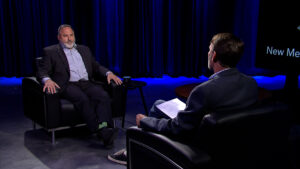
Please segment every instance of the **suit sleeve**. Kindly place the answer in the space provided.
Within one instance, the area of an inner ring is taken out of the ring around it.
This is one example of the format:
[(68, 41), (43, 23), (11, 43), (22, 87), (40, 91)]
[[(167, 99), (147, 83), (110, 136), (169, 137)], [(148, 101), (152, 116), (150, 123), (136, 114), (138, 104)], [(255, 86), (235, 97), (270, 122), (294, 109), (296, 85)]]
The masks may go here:
[(179, 112), (177, 116), (173, 119), (159, 119), (152, 117), (147, 117), (141, 120), (140, 125), (140, 127), (146, 130), (148, 130), (160, 133), (167, 134), (179, 135), (184, 133), (187, 132), (193, 131), (195, 129), (199, 126), (202, 119), (205, 114), (206, 104), (206, 99), (205, 95), (206, 91), (204, 91), (201, 87), (197, 87), (197, 89), (194, 89), (189, 97), (187, 101), (187, 106), (185, 110)]
[(94, 76), (96, 75), (101, 77), (102, 75), (102, 77), (106, 76), (106, 72), (107, 72), (110, 70), (106, 68), (97, 62), (93, 56), (91, 51), (87, 46), (86, 48), (88, 54), (89, 52), (89, 57), (91, 61), (91, 63), (93, 75)]
[(51, 63), (51, 52), (46, 49), (43, 49), (43, 55), (42, 60), (37, 62), (36, 65), (37, 70), (36, 75), (38, 80), (41, 82), (43, 78), (48, 77), (50, 77), (52, 64)]

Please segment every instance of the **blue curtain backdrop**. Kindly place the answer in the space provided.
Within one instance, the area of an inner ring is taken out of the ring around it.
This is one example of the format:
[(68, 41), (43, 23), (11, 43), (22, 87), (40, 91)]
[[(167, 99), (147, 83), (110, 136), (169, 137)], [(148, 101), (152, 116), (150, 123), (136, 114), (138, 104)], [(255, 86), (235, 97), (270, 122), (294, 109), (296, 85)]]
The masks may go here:
[(233, 0), (229, 1), (219, 0), (83, 0), (0, 0), (0, 76), (25, 76), (33, 74), (34, 58), (41, 56), (43, 47), (57, 43), (57, 29), (60, 24), (67, 23), (73, 26), (78, 44), (84, 44), (90, 47), (97, 60), (102, 64), (121, 76), (128, 75), (135, 77), (157, 77), (167, 74), (171, 76), (199, 76), (207, 73), (207, 56), (209, 41), (214, 34), (220, 32), (231, 32), (242, 38), (246, 44), (245, 53), (239, 65), (240, 70), (247, 73), (253, 72), (257, 30), (259, 0)]

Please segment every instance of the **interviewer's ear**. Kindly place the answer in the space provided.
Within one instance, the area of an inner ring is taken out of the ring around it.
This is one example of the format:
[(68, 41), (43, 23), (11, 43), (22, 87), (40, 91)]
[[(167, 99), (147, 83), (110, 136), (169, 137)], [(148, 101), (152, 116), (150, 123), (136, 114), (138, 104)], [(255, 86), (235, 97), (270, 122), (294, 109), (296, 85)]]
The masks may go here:
[(214, 50), (213, 53), (212, 58), (213, 62), (217, 62), (216, 52)]

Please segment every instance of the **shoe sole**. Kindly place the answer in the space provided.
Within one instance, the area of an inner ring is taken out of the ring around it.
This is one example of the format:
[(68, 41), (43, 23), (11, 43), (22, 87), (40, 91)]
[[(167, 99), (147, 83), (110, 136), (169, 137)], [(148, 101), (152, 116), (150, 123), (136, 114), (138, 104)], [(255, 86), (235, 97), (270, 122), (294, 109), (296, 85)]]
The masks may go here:
[(126, 165), (128, 164), (126, 163), (128, 162), (124, 161), (117, 160), (108, 155), (108, 158), (109, 160), (119, 164)]

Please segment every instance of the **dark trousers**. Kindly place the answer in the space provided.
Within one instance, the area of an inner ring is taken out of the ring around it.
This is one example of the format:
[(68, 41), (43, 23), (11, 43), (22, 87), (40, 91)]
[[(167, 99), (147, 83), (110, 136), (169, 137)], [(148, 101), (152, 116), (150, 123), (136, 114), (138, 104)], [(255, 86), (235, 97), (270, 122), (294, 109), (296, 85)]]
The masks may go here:
[(81, 113), (84, 120), (87, 124), (90, 130), (94, 132), (97, 130), (100, 123), (105, 122), (112, 126), (112, 118), (111, 103), (111, 99), (107, 91), (104, 90), (103, 86), (92, 83), (89, 81), (81, 81), (77, 82), (70, 82), (62, 93), (61, 95), (68, 100), (73, 103), (76, 109)]

